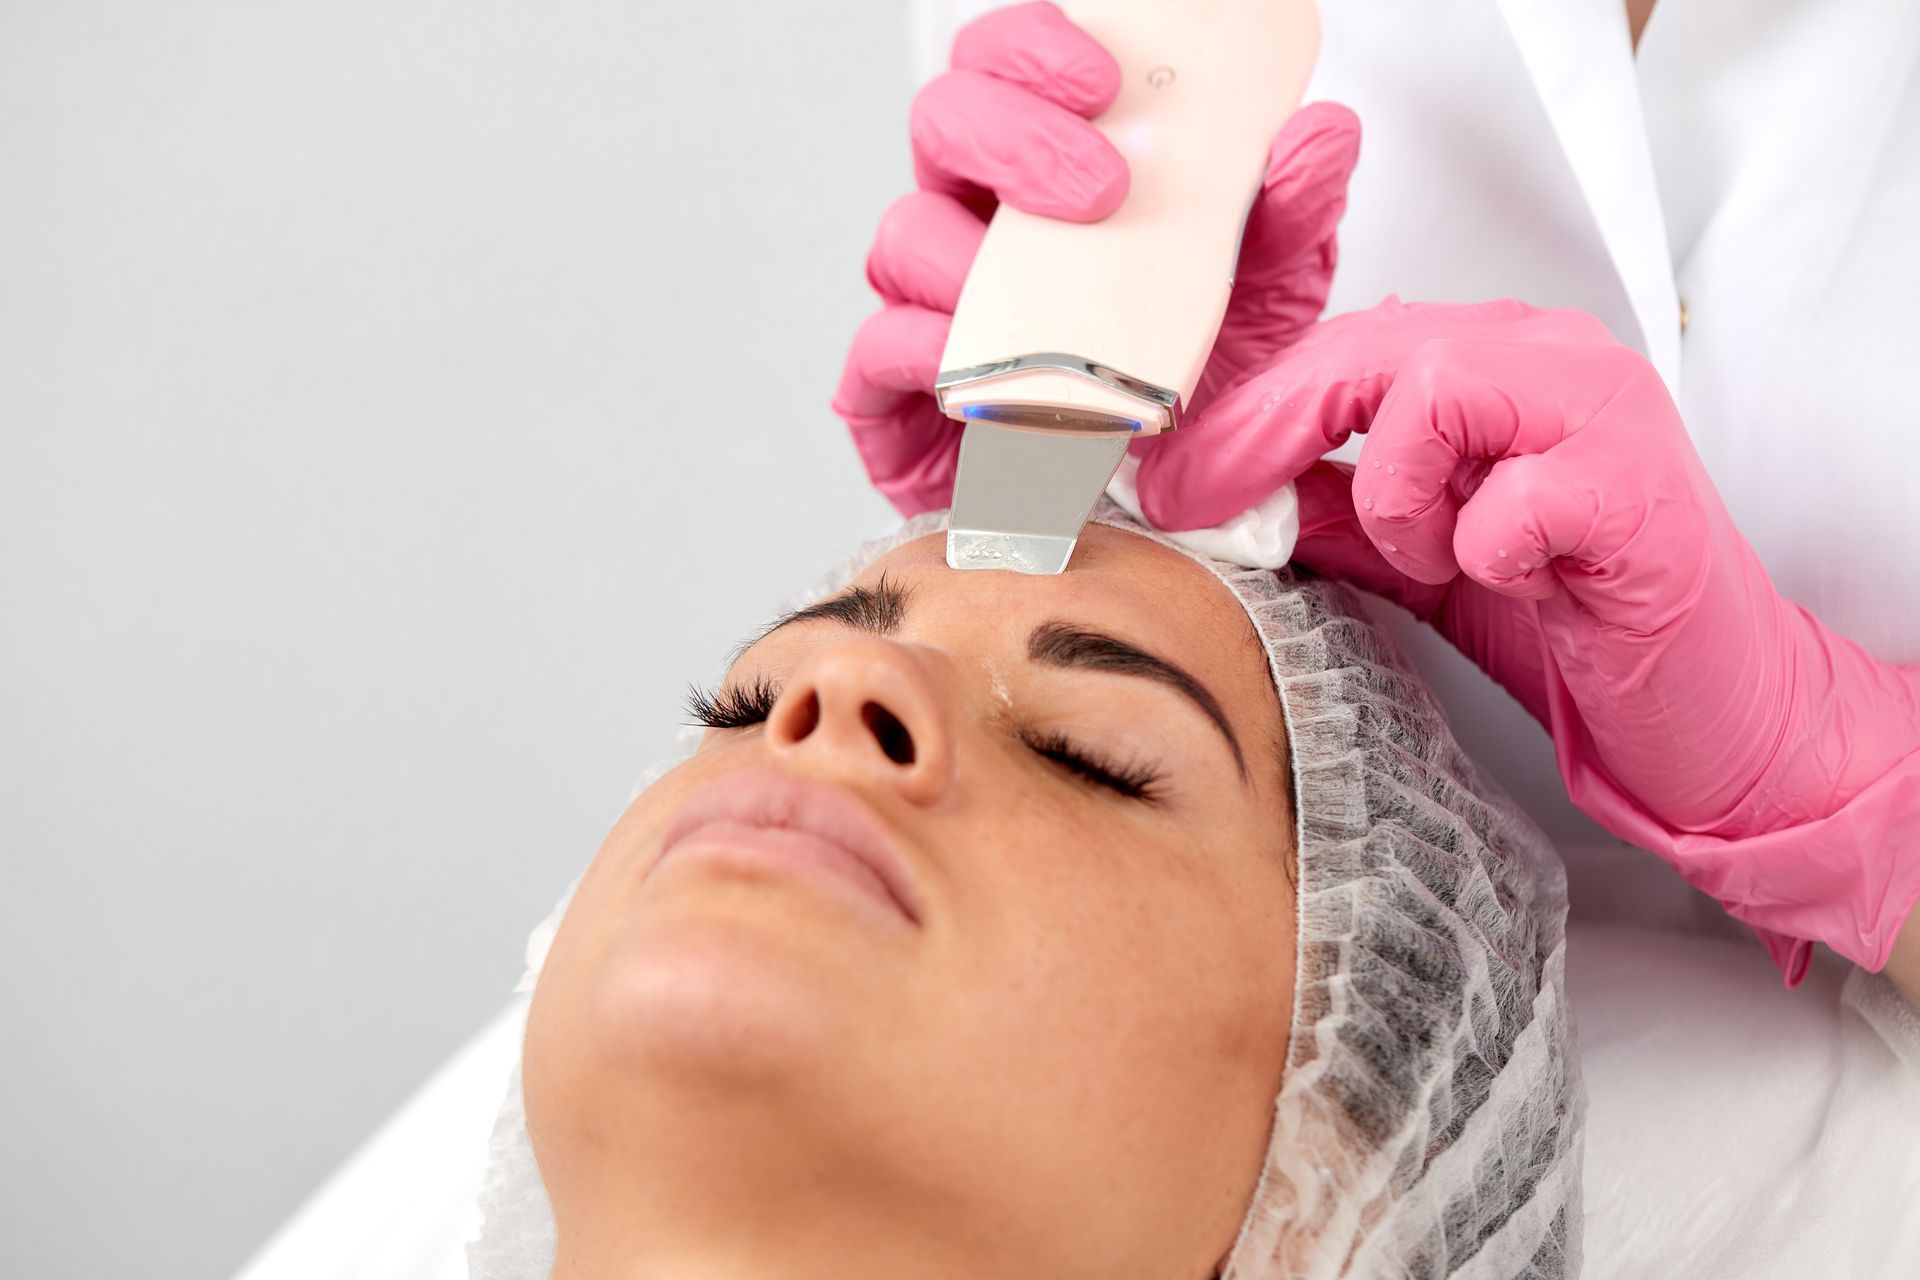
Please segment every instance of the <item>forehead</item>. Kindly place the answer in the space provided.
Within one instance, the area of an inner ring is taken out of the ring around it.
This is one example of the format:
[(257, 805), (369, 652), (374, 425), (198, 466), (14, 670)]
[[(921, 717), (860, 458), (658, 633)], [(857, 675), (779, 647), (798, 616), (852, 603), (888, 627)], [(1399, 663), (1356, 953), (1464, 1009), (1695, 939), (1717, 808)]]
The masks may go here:
[(911, 589), (907, 633), (936, 627), (945, 638), (976, 630), (1023, 641), (1029, 627), (1055, 618), (1108, 631), (1187, 669), (1213, 689), (1245, 733), (1278, 735), (1280, 714), (1264, 648), (1244, 609), (1224, 582), (1190, 557), (1126, 530), (1088, 524), (1066, 573), (1055, 575), (1030, 575), (1004, 571), (954, 571), (944, 564), (944, 533), (905, 543), (866, 567), (853, 581), (870, 586), (882, 576)]
[[(867, 566), (853, 581), (871, 584), (882, 573), (897, 579), (908, 571), (935, 570), (955, 590), (986, 586), (1010, 597), (1043, 602), (1073, 601), (1124, 604), (1158, 590), (1170, 590), (1212, 612), (1237, 615), (1244, 624), (1244, 612), (1223, 581), (1188, 556), (1129, 530), (1091, 523), (1084, 528), (1067, 572), (1053, 576), (993, 570), (950, 571), (945, 562), (945, 533), (934, 533), (901, 545)], [(1247, 636), (1254, 638), (1248, 622)]]

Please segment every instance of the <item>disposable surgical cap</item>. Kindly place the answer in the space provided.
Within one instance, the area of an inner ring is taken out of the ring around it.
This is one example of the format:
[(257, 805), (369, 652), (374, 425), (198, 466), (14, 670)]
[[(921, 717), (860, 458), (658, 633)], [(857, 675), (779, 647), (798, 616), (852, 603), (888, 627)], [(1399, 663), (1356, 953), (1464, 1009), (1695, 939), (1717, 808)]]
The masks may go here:
[[(1172, 546), (1213, 572), (1244, 607), (1265, 647), (1288, 733), (1298, 807), (1297, 983), (1290, 1042), (1264, 1168), (1223, 1276), (1228, 1280), (1571, 1278), (1578, 1273), (1582, 1099), (1564, 985), (1565, 878), (1543, 835), (1461, 751), (1430, 692), (1344, 587), (1289, 572), (1239, 568), (1185, 550), (1104, 501), (1093, 519)], [(473, 1280), (545, 1280), (553, 1263), (554, 1225), (528, 1142), (517, 1070), (495, 1128), (482, 1198), (483, 1230), (469, 1252)], [(892, 548), (944, 528), (945, 513), (928, 513), (864, 548), (801, 601), (831, 594)], [(559, 914), (557, 909), (528, 950), (535, 971)]]

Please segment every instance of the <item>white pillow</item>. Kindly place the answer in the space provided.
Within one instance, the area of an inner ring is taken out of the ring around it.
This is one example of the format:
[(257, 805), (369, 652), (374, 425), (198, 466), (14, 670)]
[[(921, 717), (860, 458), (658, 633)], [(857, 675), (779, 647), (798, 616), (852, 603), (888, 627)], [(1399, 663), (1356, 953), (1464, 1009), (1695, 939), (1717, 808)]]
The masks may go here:
[(1920, 1276), (1920, 1015), (1889, 982), (1822, 953), (1802, 987), (1789, 993), (1758, 944), (1649, 928), (1574, 922), (1569, 928), (1568, 983), (1589, 1097), (1584, 1195), (1587, 1280), (1685, 1277), (1690, 1280), (1909, 1279)]

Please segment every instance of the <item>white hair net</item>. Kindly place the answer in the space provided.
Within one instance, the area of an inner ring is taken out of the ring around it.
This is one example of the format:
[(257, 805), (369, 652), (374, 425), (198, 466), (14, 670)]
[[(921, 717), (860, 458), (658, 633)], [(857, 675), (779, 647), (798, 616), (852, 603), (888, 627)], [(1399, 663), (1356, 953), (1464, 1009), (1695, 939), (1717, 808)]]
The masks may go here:
[[(1460, 750), (1427, 688), (1344, 588), (1285, 572), (1238, 568), (1183, 551), (1216, 574), (1242, 604), (1263, 641), (1283, 707), (1298, 803), (1297, 1000), (1266, 1164), (1224, 1274), (1226, 1280), (1458, 1277), (1543, 1280), (1578, 1275), (1583, 1101), (1564, 986), (1565, 878), (1543, 835)], [(553, 1265), (554, 1225), (528, 1143), (517, 1070), (496, 1124), (481, 1203), (484, 1225), (468, 1252), (473, 1280), (544, 1280)], [(864, 548), (802, 600), (828, 595), (895, 546), (944, 528), (944, 513), (929, 513)], [(1175, 546), (1108, 502), (1093, 518)], [(529, 942), (530, 973), (537, 971), (559, 909)]]

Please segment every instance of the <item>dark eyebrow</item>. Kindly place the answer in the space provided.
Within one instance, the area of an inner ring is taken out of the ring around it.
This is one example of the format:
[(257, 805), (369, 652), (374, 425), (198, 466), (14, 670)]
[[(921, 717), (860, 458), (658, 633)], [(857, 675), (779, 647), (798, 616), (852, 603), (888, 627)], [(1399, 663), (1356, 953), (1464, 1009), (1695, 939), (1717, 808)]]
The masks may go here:
[(854, 629), (880, 636), (889, 636), (897, 632), (904, 618), (909, 596), (907, 590), (883, 573), (872, 587), (855, 585), (831, 597), (785, 614), (740, 645), (735, 651), (734, 658), (772, 633), (795, 623), (817, 620), (835, 621)]
[(1112, 635), (1062, 622), (1052, 621), (1037, 626), (1029, 637), (1028, 656), (1034, 662), (1052, 666), (1136, 676), (1158, 681), (1193, 701), (1221, 731), (1232, 751), (1243, 782), (1248, 779), (1243, 751), (1221, 707), (1209, 690), (1185, 670)]

